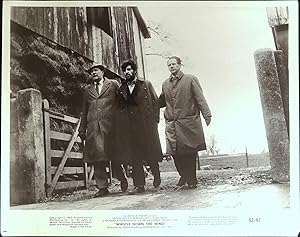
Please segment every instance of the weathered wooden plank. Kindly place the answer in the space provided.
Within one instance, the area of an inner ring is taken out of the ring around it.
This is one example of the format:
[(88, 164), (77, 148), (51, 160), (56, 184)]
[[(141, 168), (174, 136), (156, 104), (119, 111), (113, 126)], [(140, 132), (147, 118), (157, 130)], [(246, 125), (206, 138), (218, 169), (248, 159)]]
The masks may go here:
[(59, 36), (58, 23), (58, 7), (54, 7), (53, 10), (53, 36), (54, 42), (59, 42), (59, 38), (58, 34)]
[(44, 7), (44, 20), (43, 24), (44, 32), (44, 36), (54, 41), (54, 28), (53, 26), (54, 22), (54, 18), (53, 7)]
[(78, 52), (83, 53), (84, 45), (83, 31), (84, 32), (82, 21), (82, 12), (80, 7), (78, 7), (76, 8), (77, 16), (77, 21), (76, 25), (77, 23), (78, 35), (79, 37), (78, 38), (79, 42), (78, 40), (78, 46), (77, 46), (79, 50)]
[(86, 7), (79, 7), (80, 18), (80, 22), (82, 30), (81, 29), (82, 46), (81, 51), (82, 55), (87, 56), (88, 56), (88, 46), (89, 40), (88, 40), (87, 23), (87, 14)]
[[(18, 22), (20, 18), (19, 16), (18, 18), (18, 7), (12, 7), (10, 8), (11, 20), (12, 20), (16, 22)], [(24, 17), (23, 14), (22, 17)]]
[(63, 43), (62, 45), (68, 48), (72, 49), (72, 45), (70, 43), (70, 35), (68, 33), (68, 26), (66, 21), (66, 17), (69, 13), (69, 7), (62, 7), (62, 14), (61, 18), (60, 27), (62, 28), (63, 34)]
[(79, 52), (78, 49), (78, 40), (79, 36), (78, 36), (76, 28), (77, 26), (77, 16), (76, 7), (72, 7), (69, 9), (70, 19), (70, 33), (69, 44), (71, 45), (70, 48), (75, 50), (75, 51)]
[(129, 47), (129, 57), (135, 60), (136, 60), (135, 45), (134, 35), (133, 28), (133, 12), (131, 8), (130, 7), (126, 7), (126, 12), (127, 26), (126, 24), (127, 30), (127, 35)]
[(109, 163), (109, 167), (105, 167), (108, 168), (106, 170), (109, 176), (109, 182), (111, 185), (112, 181), (112, 164), (110, 160)]
[[(114, 13), (116, 17), (116, 23), (118, 35), (117, 34), (118, 43), (119, 61), (120, 66), (124, 60), (128, 59), (129, 55), (128, 50), (128, 46), (126, 38), (127, 33), (126, 30), (126, 9), (123, 7), (115, 7), (114, 9)], [(121, 68), (119, 72), (122, 76)]]
[(69, 122), (75, 124), (78, 122), (78, 118), (75, 118), (70, 116), (57, 113), (53, 114), (53, 112), (48, 113), (50, 114), (50, 118), (51, 118), (64, 121), (67, 122)]
[[(72, 181), (58, 182), (55, 188), (55, 190), (59, 190), (73, 188), (84, 187), (84, 180), (80, 180), (78, 181)], [(96, 181), (95, 180), (91, 180), (90, 183), (91, 186), (96, 185)]]
[(44, 134), (45, 154), (45, 165), (46, 175), (45, 173), (46, 179), (46, 196), (49, 197), (51, 196), (51, 190), (50, 192), (51, 183), (51, 179), (52, 179), (50, 171), (51, 167), (51, 156), (50, 152), (51, 148), (50, 135), (50, 119), (48, 111), (49, 109), (49, 104), (47, 100), (45, 98), (43, 101), (43, 108), (47, 109), (45, 110), (44, 111)]
[(27, 28), (31, 30), (36, 32), (35, 17), (36, 12), (36, 8), (32, 7), (26, 7), (26, 23), (25, 23)]
[[(59, 158), (63, 157), (64, 153), (64, 151), (56, 150), (50, 150), (50, 156), (53, 157)], [(77, 152), (70, 152), (68, 156), (68, 158), (78, 159), (82, 159), (83, 157), (83, 153)]]
[(113, 46), (113, 56), (114, 72), (119, 73), (119, 67), (120, 67), (119, 63), (119, 59), (118, 44), (117, 37), (118, 31), (117, 33), (116, 18), (114, 8), (115, 7), (111, 7), (110, 10), (111, 15), (112, 33), (112, 37), (114, 41)]
[(135, 18), (135, 14), (132, 18), (132, 24), (133, 34), (135, 45), (134, 43), (135, 51), (136, 61), (138, 68), (138, 75), (141, 77), (145, 78), (144, 69), (144, 64), (143, 60), (144, 56), (142, 50), (143, 46), (142, 45), (142, 41), (143, 37), (140, 31), (136, 17)]
[(57, 183), (55, 187), (55, 190), (65, 189), (76, 188), (83, 187), (84, 185), (84, 180), (79, 180), (77, 181), (73, 181), (57, 182)]
[[(80, 21), (79, 8), (77, 7), (75, 7), (74, 17), (75, 23), (74, 21), (75, 27), (73, 29), (73, 34), (75, 38), (76, 36), (76, 39), (74, 39), (73, 44), (76, 45), (77, 51), (83, 46), (81, 46), (82, 44), (82, 36), (80, 32)], [(81, 51), (80, 49), (79, 53)]]
[(82, 118), (80, 118), (77, 124), (73, 135), (68, 145), (66, 150), (65, 150), (64, 154), (60, 163), (52, 180), (51, 186), (50, 188), (50, 192), (52, 193), (54, 188), (57, 183), (59, 176), (60, 175), (67, 160), (69, 156), (71, 150), (76, 139), (78, 135), (78, 130), (80, 125), (81, 119)]
[(145, 47), (145, 39), (141, 31), (141, 30), (139, 31), (140, 37), (140, 43), (141, 55), (142, 67), (142, 71), (140, 75), (142, 75), (143, 74), (145, 79), (149, 78), (148, 77), (147, 73), (148, 73), (146, 61), (145, 58), (146, 60)]
[(102, 54), (103, 56), (103, 44), (102, 40), (101, 29), (96, 27), (97, 26), (92, 25), (92, 29), (93, 47), (93, 61), (98, 62), (96, 63), (104, 64)]
[(89, 181), (89, 185), (90, 184), (93, 178), (94, 172), (94, 165), (92, 165), (91, 168), (89, 175), (89, 179), (88, 177)]
[[(27, 10), (29, 8), (25, 7), (13, 7), (12, 16), (12, 20), (13, 20), (19, 24), (27, 28), (28, 28), (28, 24), (27, 24), (28, 22), (27, 17), (28, 19)], [(31, 26), (29, 29), (33, 30)]]
[(61, 11), (62, 13), (61, 7), (56, 7), (56, 12), (57, 28), (57, 41), (55, 42), (59, 43), (59, 44), (64, 46), (63, 42), (63, 38), (62, 34), (63, 32), (61, 26), (60, 28), (61, 22), (61, 13), (62, 15)]
[(35, 10), (35, 32), (41, 35), (44, 35), (44, 8), (42, 7), (35, 7), (34, 12)]
[(276, 26), (282, 25), (284, 24), (288, 24), (289, 16), (288, 11), (288, 7), (267, 7), (267, 13), (269, 26), (273, 27)]
[[(64, 167), (61, 174), (83, 174), (84, 172), (84, 167)], [(51, 170), (50, 168), (51, 174), (55, 174), (57, 167), (55, 166), (51, 166)], [(87, 169), (88, 173), (89, 172), (91, 168), (89, 166)]]
[[(72, 135), (70, 134), (53, 131), (50, 131), (50, 138), (53, 139), (65, 141), (70, 141)], [(82, 143), (82, 141), (80, 137), (77, 137), (76, 140), (76, 142), (81, 143)]]
[(60, 44), (65, 47), (72, 49), (77, 49), (76, 44), (75, 46), (71, 44), (70, 35), (68, 31), (68, 24), (67, 19), (70, 14), (70, 8), (68, 7), (58, 7), (58, 24), (59, 40), (59, 44)]
[(103, 51), (102, 52), (102, 60), (104, 65), (112, 71), (113, 71), (114, 68), (113, 63), (113, 45), (114, 43), (112, 38), (108, 34), (101, 30), (102, 46)]
[(71, 45), (72, 39), (71, 27), (70, 18), (70, 7), (65, 7), (63, 12), (64, 18), (62, 23), (60, 23), (64, 25), (65, 37), (64, 36), (65, 46), (71, 49), (72, 49), (72, 43)]
[(90, 12), (89, 8), (87, 6), (86, 10), (86, 14), (87, 26), (88, 44), (88, 50), (87, 48), (88, 54), (88, 58), (92, 59), (92, 61), (94, 57), (93, 56), (93, 46), (94, 48), (93, 44), (94, 40), (93, 42), (93, 36), (92, 27)]

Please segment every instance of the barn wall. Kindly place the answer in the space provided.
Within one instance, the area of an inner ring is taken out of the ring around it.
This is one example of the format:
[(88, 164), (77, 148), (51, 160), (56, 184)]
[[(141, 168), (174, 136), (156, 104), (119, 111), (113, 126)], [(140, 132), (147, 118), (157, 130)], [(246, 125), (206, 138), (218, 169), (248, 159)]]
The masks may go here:
[(142, 48), (143, 47), (142, 44), (143, 37), (138, 25), (137, 21), (132, 11), (131, 14), (132, 15), (133, 15), (132, 19), (133, 19), (132, 23), (133, 35), (135, 44), (134, 45), (136, 58), (135, 59), (137, 63), (138, 69), (138, 76), (146, 79), (144, 64), (144, 58)]
[(109, 19), (111, 30), (111, 35), (95, 25), (92, 19), (96, 19), (95, 15), (89, 16), (88, 8), (84, 7), (11, 7), (11, 20), (49, 39), (54, 42), (91, 60), (102, 64), (108, 69), (115, 74), (122, 75), (120, 68), (120, 64), (125, 60), (129, 58), (136, 60), (139, 68), (139, 75), (144, 77), (144, 69), (142, 49), (142, 43), (143, 37), (139, 28), (136, 17), (131, 7), (109, 7)]
[(82, 7), (67, 7), (69, 8), (61, 7), (12, 7), (11, 14), (11, 19), (17, 23), (61, 45), (79, 53), (87, 58), (91, 58), (92, 55), (91, 46), (88, 39), (88, 31), (87, 24), (86, 9)]

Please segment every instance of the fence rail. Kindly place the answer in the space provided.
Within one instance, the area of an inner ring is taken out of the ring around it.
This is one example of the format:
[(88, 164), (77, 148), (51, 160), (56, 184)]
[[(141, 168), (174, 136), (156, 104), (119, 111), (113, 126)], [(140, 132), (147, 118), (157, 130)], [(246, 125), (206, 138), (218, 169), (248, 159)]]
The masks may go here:
[[(43, 102), (44, 128), (45, 150), (46, 181), (46, 194), (49, 198), (55, 190), (78, 188), (83, 187), (87, 188), (91, 185), (95, 185), (95, 181), (93, 178), (94, 169), (83, 162), (77, 162), (83, 159), (83, 151), (72, 151), (75, 143), (82, 147), (83, 142), (79, 136), (78, 138), (78, 130), (80, 125), (81, 119), (76, 118), (53, 111), (49, 110), (49, 102), (45, 99)], [(50, 123), (58, 120), (70, 124), (74, 130), (72, 134), (61, 132), (51, 130)], [(56, 148), (52, 147), (53, 141), (61, 141), (69, 144), (63, 150), (59, 150)]]

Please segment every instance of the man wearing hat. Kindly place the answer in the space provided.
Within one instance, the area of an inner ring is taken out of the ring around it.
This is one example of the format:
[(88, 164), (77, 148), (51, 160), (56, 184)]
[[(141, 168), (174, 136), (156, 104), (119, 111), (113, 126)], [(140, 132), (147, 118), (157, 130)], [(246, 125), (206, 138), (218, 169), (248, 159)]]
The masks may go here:
[[(93, 64), (91, 68), (88, 71), (92, 78), (92, 82), (84, 88), (83, 94), (82, 115), (81, 124), (79, 130), (79, 136), (85, 141), (84, 152), (84, 156), (83, 160), (89, 164), (94, 165), (94, 175), (96, 182), (96, 184), (99, 190), (95, 197), (100, 197), (105, 196), (109, 193), (108, 188), (108, 176), (106, 170), (107, 163), (112, 159), (111, 150), (112, 152), (112, 133), (111, 135), (116, 108), (116, 93), (118, 89), (118, 85), (116, 81), (107, 79), (104, 75), (105, 70), (103, 66), (98, 64)], [(127, 190), (128, 184), (119, 161), (112, 161), (112, 175), (121, 181), (121, 188), (124, 193)]]
[(145, 192), (145, 176), (143, 164), (148, 163), (154, 176), (153, 185), (155, 188), (159, 186), (161, 182), (159, 167), (158, 162), (161, 162), (163, 157), (157, 128), (159, 120), (159, 109), (158, 98), (150, 81), (137, 77), (137, 64), (131, 59), (124, 61), (121, 67), (125, 77), (118, 91), (118, 101), (119, 103), (118, 116), (116, 116), (117, 121), (115, 124), (116, 140), (114, 144), (114, 148), (115, 156), (123, 160), (129, 160), (133, 167), (132, 174), (133, 182), (136, 189), (129, 194)]

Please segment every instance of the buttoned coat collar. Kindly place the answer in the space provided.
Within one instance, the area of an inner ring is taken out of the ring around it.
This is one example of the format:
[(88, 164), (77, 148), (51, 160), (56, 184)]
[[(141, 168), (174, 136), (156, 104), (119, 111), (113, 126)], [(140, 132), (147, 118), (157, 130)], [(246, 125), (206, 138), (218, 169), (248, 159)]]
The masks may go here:
[(173, 76), (172, 73), (169, 78), (170, 81), (176, 80), (176, 79), (180, 80), (183, 76), (185, 74), (181, 71), (177, 71), (179, 72), (175, 75), (177, 76)]

